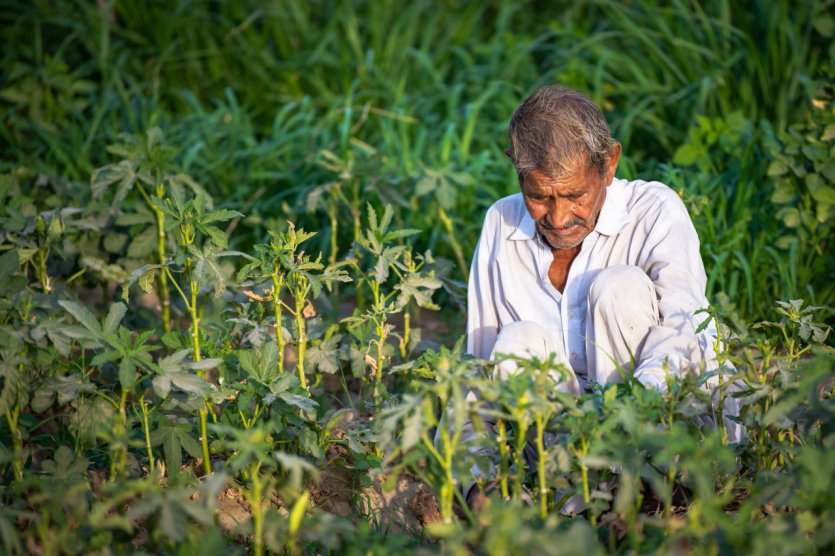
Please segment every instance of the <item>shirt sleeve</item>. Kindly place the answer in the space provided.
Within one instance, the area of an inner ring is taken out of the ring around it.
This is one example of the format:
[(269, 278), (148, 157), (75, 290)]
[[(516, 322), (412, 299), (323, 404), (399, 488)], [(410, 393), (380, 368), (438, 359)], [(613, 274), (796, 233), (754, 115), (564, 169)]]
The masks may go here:
[(690, 369), (697, 369), (702, 362), (715, 366), (716, 357), (710, 339), (717, 337), (713, 322), (701, 334), (695, 331), (708, 315), (696, 312), (709, 306), (705, 296), (706, 276), (699, 250), (699, 239), (686, 209), (680, 199), (671, 191), (668, 198), (664, 199), (654, 216), (650, 214), (646, 219), (647, 233), (640, 264), (655, 285), (659, 310), (659, 324), (650, 328), (641, 353), (641, 361), (634, 373), (635, 378), (646, 385), (661, 389), (666, 388), (666, 373), (678, 376)]
[(496, 209), (494, 205), (487, 213), (471, 266), (468, 289), (467, 352), (477, 358), (488, 359), (495, 343), (498, 332), (498, 321), (493, 283), (495, 270), (492, 265), (496, 255), (493, 251), (493, 238), (498, 231), (500, 218), (496, 217)]

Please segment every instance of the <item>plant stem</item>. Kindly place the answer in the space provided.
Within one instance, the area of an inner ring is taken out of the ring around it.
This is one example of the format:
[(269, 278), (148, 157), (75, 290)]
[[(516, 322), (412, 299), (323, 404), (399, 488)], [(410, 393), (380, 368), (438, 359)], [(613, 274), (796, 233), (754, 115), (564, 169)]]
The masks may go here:
[(497, 423), (499, 448), (500, 454), (500, 478), (499, 476), (501, 494), (504, 500), (509, 500), (510, 498), (508, 484), (508, 453), (506, 427), (504, 420), (499, 419)]
[(468, 280), (469, 273), (469, 269), (460, 244), (457, 239), (453, 225), (451, 220), (443, 208), (439, 206), (439, 215), (442, 223), (447, 233), (448, 238), (460, 269), (464, 272), (465, 282)]
[(408, 345), (410, 340), (410, 327), (411, 315), (407, 306), (404, 315), (404, 326), (403, 339), (400, 346), (401, 356), (404, 361), (406, 360), (407, 354)]
[(384, 361), (384, 347), (387, 335), (386, 332), (385, 317), (383, 317), (376, 327), (377, 341), (377, 353), (376, 362), (375, 381), (374, 398), (378, 401), (381, 394), (382, 380)]
[(126, 408), (127, 398), (129, 391), (123, 388), (121, 391), (118, 410), (120, 418), (120, 430), (121, 438), (113, 445), (114, 453), (111, 463), (111, 479), (115, 479), (118, 476), (123, 476), (126, 468), (126, 461), (127, 445), (126, 441), (127, 433), (127, 415)]
[[(195, 362), (202, 360), (201, 349), (199, 337), (199, 319), (197, 300), (199, 292), (199, 283), (193, 280), (192, 268), (190, 257), (186, 261), (186, 273), (189, 284), (190, 294), (190, 301), (187, 306), (192, 322), (192, 338), (193, 358)], [(209, 408), (209, 402), (205, 401), (205, 406), (198, 411), (200, 432), (201, 448), (203, 459), (204, 474), (208, 475), (212, 473), (210, 454), (208, 442), (207, 420)], [(198, 374), (205, 379), (206, 377), (205, 371), (200, 370)]]
[(306, 352), (306, 336), (303, 312), (303, 307), (297, 307), (296, 312), (294, 314), (298, 339), (297, 340), (297, 365), (301, 387), (307, 389), (307, 384), (305, 374), (305, 369), (304, 365)]
[(338, 253), (338, 229), (337, 206), (335, 202), (333, 202), (328, 204), (328, 214), (331, 226), (330, 241), (329, 265), (332, 266), (336, 264)]
[(536, 442), (538, 454), (538, 476), (540, 499), (540, 517), (544, 519), (547, 515), (547, 496), (548, 490), (546, 486), (545, 475), (545, 458), (544, 435), (544, 430), (543, 419), (541, 413), (535, 412), (536, 432)]
[(253, 512), (255, 543), (255, 555), (260, 556), (264, 555), (263, 534), (262, 484), (260, 479), (259, 470), (260, 464), (256, 462), (252, 464), (251, 478), (253, 486), (253, 500), (254, 504), (252, 504)]
[(283, 277), (279, 272), (278, 264), (275, 264), (271, 275), (273, 284), (273, 302), (275, 318), (276, 338), (278, 349), (278, 373), (284, 372), (285, 351), (285, 341), (283, 333), (283, 328), (281, 324), (282, 320), (282, 311), (280, 299), (280, 295), (284, 284)]
[[(200, 351), (199, 328), (199, 316), (198, 312), (197, 299), (199, 292), (199, 283), (193, 280), (192, 267), (192, 262), (189, 257), (186, 261), (186, 270), (187, 278), (189, 283), (190, 299), (188, 310), (191, 318), (191, 328), (192, 344), (194, 361), (199, 361), (202, 359)], [(205, 379), (205, 373), (201, 371), (200, 373)]]
[(669, 520), (671, 516), (672, 512), (672, 502), (673, 492), (675, 488), (675, 482), (676, 472), (675, 468), (671, 465), (667, 473), (667, 481), (669, 488), (669, 493), (666, 497), (664, 514), (665, 520)]
[(150, 411), (147, 409), (144, 398), (145, 394), (143, 393), (139, 400), (143, 419), (143, 428), (144, 432), (146, 449), (149, 461), (149, 474), (153, 474), (155, 467), (155, 462), (151, 445), (149, 425), (149, 417)]
[(717, 414), (718, 414), (716, 426), (721, 428), (721, 436), (723, 445), (727, 445), (728, 441), (728, 435), (727, 430), (724, 424), (724, 410), (725, 388), (723, 387), (724, 379), (722, 372), (722, 368), (724, 364), (725, 357), (722, 351), (722, 337), (720, 324), (715, 310), (712, 315), (715, 323), (717, 334), (714, 344), (715, 351), (717, 356), (717, 361), (719, 365), (719, 373), (718, 377), (719, 385), (719, 398)]
[[(583, 462), (581, 465), (581, 469), (583, 484), (583, 492), (584, 502), (587, 507), (590, 505), (590, 491), (587, 465)], [(588, 452), (588, 443), (584, 436), (581, 435), (580, 439), (581, 443), (581, 455), (584, 459)], [(590, 512), (590, 521), (593, 527), (597, 527), (597, 516)]]
[[(163, 329), (167, 334), (171, 329), (170, 304), (171, 305), (167, 273), (160, 271), (159, 278), (159, 287), (162, 316)], [(158, 261), (160, 265), (166, 265), (165, 244), (165, 216), (163, 212), (155, 206), (151, 206), (156, 217), (157, 225), (157, 239)]]
[[(166, 237), (165, 230), (165, 213), (155, 205), (148, 194), (144, 189), (141, 184), (138, 184), (138, 190), (149, 208), (155, 216), (157, 229), (157, 241), (158, 263), (164, 267), (166, 265), (165, 242)], [(163, 328), (164, 332), (170, 332), (171, 328), (170, 307), (170, 294), (168, 286), (168, 274), (164, 271), (159, 274), (159, 292), (162, 316)], [(159, 170), (157, 170), (157, 195), (160, 200), (163, 198), (164, 190)]]
[(22, 441), (18, 427), (19, 419), (19, 407), (16, 403), (12, 411), (6, 410), (6, 418), (9, 426), (13, 447), (13, 457), (12, 464), (15, 476), (19, 480), (23, 478), (23, 462), (21, 458), (22, 446)]
[(424, 431), (421, 436), (424, 445), (440, 465), (443, 471), (444, 478), (439, 493), (439, 504), (443, 523), (451, 523), (453, 519), (453, 508), (454, 494), (456, 489), (454, 476), (452, 470), (452, 456), (458, 436), (457, 431), (455, 440), (450, 440), (447, 428), (443, 427), (440, 430), (444, 455), (438, 452), (433, 442)]
[(49, 249), (44, 247), (45, 248), (39, 248), (37, 252), (38, 258), (38, 275), (42, 290), (46, 293), (50, 293), (52, 288), (51, 287), (50, 281), (46, 267), (46, 263), (48, 256)]
[(379, 404), (379, 399), (381, 395), (381, 390), (384, 359), (384, 347), (387, 335), (386, 326), (386, 318), (383, 304), (380, 297), (380, 284), (375, 280), (371, 280), (370, 283), (374, 299), (374, 311), (381, 314), (380, 318), (375, 318), (375, 332), (377, 336), (377, 352), (375, 373), (374, 380), (374, 388), (373, 397), (375, 401), (375, 406)]
[(207, 419), (208, 411), (208, 407), (203, 407), (198, 412), (199, 417), (200, 433), (201, 447), (203, 462), (204, 473), (208, 476), (212, 472), (210, 454), (208, 442)]
[(524, 423), (523, 418), (517, 419), (518, 429), (518, 435), (516, 443), (516, 448), (514, 456), (516, 471), (514, 475), (514, 487), (513, 498), (519, 500), (521, 496), (522, 490), (523, 477), (525, 472), (524, 451), (526, 443), (528, 426)]

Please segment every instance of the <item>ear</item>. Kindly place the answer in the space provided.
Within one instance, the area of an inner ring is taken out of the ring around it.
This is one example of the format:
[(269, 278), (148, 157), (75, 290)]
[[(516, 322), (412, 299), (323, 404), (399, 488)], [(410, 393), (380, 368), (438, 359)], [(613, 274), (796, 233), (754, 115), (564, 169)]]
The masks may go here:
[(622, 144), (617, 141), (614, 141), (610, 148), (609, 158), (606, 165), (605, 172), (605, 181), (607, 185), (611, 183), (615, 175), (622, 151)]

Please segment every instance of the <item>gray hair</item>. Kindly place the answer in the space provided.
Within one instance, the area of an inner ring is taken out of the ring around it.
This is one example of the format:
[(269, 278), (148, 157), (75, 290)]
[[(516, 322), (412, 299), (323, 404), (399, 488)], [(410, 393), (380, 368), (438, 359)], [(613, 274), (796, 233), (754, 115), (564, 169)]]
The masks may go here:
[(533, 92), (515, 111), (510, 122), (509, 132), (510, 148), (507, 152), (515, 167), (521, 183), (530, 171), (537, 170), (551, 176), (557, 176), (576, 169), (578, 163), (587, 160), (589, 165), (595, 167), (600, 175), (604, 174), (612, 142), (609, 127), (599, 107), (589, 98), (575, 90), (559, 86), (544, 86)]

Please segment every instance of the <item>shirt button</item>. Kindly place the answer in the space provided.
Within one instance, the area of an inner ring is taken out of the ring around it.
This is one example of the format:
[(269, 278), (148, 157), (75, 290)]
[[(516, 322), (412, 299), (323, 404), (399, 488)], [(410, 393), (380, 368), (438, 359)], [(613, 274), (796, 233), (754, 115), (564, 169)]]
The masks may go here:
[(569, 320), (573, 320), (575, 315), (573, 311), (571, 312), (569, 312), (568, 315)]
[(576, 352), (571, 352), (571, 358), (573, 359), (577, 359), (578, 356)]

